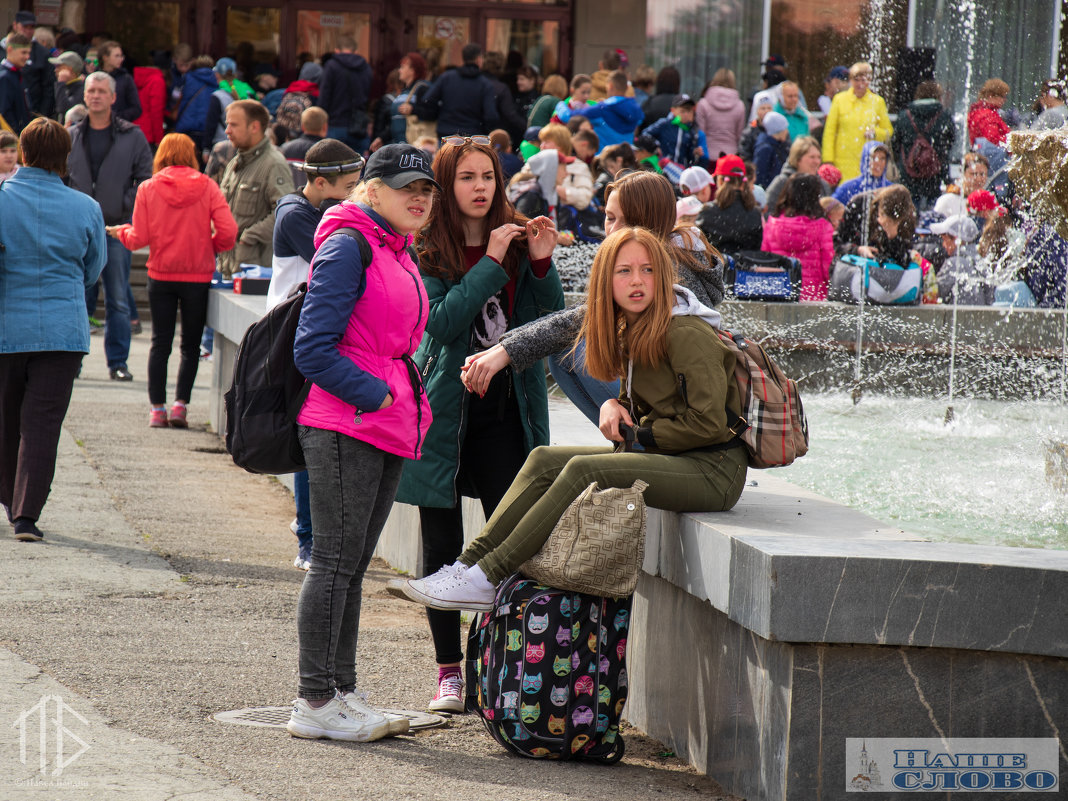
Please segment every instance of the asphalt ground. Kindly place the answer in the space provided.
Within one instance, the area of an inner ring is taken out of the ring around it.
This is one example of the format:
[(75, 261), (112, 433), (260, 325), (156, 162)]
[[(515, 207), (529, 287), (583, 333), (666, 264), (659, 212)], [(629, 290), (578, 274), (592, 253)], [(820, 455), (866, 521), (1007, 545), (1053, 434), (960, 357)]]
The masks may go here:
[[(298, 740), (281, 729), (228, 725), (211, 718), (217, 711), (290, 704), (296, 689), (295, 607), (303, 573), (292, 567), (297, 542), (287, 527), (294, 513), (290, 493), (272, 477), (251, 475), (234, 466), (207, 423), (209, 369), (202, 369), (190, 406), (190, 429), (148, 429), (146, 370), (149, 334), (133, 337), (130, 383), (109, 381), (99, 337), (94, 337), (63, 429), (56, 480), (40, 522), (45, 543), (19, 543), (9, 531), (0, 545), (0, 801), (117, 801), (352, 798), (359, 799), (728, 799), (714, 781), (694, 771), (655, 741), (627, 727), (627, 757), (616, 767), (519, 759), (501, 750), (474, 716), (454, 716), (447, 726), (368, 744)], [(397, 574), (377, 559), (365, 580), (358, 663), (361, 686), (378, 706), (424, 711), (437, 679), (423, 609), (386, 594), (385, 582)], [(553, 419), (574, 413), (563, 401), (553, 402)], [(172, 389), (178, 348), (170, 359)]]

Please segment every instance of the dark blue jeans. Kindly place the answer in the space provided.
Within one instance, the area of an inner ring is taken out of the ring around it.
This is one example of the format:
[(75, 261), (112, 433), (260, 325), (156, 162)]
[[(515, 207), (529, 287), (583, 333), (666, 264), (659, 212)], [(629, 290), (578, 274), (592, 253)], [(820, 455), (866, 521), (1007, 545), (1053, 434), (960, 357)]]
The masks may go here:
[(344, 143), (361, 155), (367, 152), (370, 142), (370, 137), (364, 136), (358, 138), (349, 135), (348, 130), (348, 126), (328, 126), (328, 137), (336, 139)]
[(333, 697), (335, 691), (346, 692), (356, 687), (356, 653), (361, 603), (362, 580), (394, 500), (404, 459), (337, 432), (299, 425), (299, 436), (309, 475), (311, 516), (315, 534), (310, 569), (305, 577), (298, 600), (297, 619), (299, 650), (299, 697), (313, 700)]
[(296, 512), (297, 526), (296, 534), (300, 547), (311, 546), (313, 535), (313, 528), (311, 519), (309, 478), (306, 469), (293, 474), (294, 496)]
[(131, 337), (130, 314), (128, 303), (131, 254), (117, 239), (107, 237), (107, 261), (102, 273), (105, 295), (105, 319), (104, 342), (106, 359), (109, 369), (126, 368), (129, 354)]
[(581, 341), (573, 358), (564, 352), (549, 356), (548, 362), (551, 375), (558, 385), (572, 402), (595, 426), (599, 425), (599, 407), (607, 400), (619, 397), (620, 381), (604, 382), (593, 378), (585, 371), (585, 342)]

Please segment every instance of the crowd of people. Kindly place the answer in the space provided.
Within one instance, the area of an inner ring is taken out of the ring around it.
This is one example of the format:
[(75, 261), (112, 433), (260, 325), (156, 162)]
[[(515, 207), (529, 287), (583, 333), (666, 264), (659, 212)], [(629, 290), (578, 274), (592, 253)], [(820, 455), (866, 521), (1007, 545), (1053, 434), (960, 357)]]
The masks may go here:
[[(998, 284), (1021, 280), (1039, 306), (1064, 306), (1068, 246), (1049, 225), (1032, 218), (1006, 175), (1006, 136), (1023, 122), (1005, 106), (1010, 87), (996, 78), (985, 82), (968, 115), (967, 143), (961, 143), (937, 82), (924, 80), (894, 122), (871, 84), (871, 64), (834, 67), (812, 111), (778, 55), (766, 60), (761, 89), (744, 99), (730, 69), (719, 69), (696, 97), (684, 93), (676, 67), (629, 69), (625, 52), (608, 49), (592, 74), (542, 76), (535, 67), (468, 43), (461, 63), (433, 74), (426, 53), (406, 53), (373, 98), (374, 70), (349, 35), (338, 36), (332, 53), (302, 59), (296, 79), (281, 87), (274, 65), (247, 68), (177, 45), (161, 67), (132, 66), (111, 37), (43, 36), (31, 12), (20, 11), (0, 47), (0, 231), (11, 270), (0, 285), (2, 405), (1, 418), (0, 498), (20, 540), (44, 538), (36, 524), (54, 471), (56, 441), (89, 338), (101, 276), (105, 293), (104, 350), (111, 380), (129, 381), (130, 336), (138, 323), (129, 283), (131, 251), (147, 245), (152, 337), (148, 366), (149, 426), (184, 428), (203, 345), (211, 279), (232, 277), (251, 265), (272, 269), (268, 307), (309, 283), (294, 348), (297, 366), (313, 385), (297, 419), (307, 469), (295, 478), (297, 567), (307, 572), (298, 607), (300, 693), (288, 728), (293, 735), (366, 741), (402, 732), (408, 722), (370, 707), (356, 684), (356, 650), (362, 578), (394, 499), (419, 507), (425, 578), (397, 583), (396, 592), (426, 605), (438, 669), (430, 710), (464, 711), (459, 609), (486, 609), (495, 586), (541, 545), (561, 511), (589, 481), (623, 488), (644, 477), (650, 502), (663, 509), (723, 510), (736, 503), (746, 475), (746, 453), (726, 423), (739, 401), (729, 379), (734, 362), (716, 337), (727, 261), (758, 250), (799, 260), (803, 300), (826, 300), (832, 266), (841, 255), (929, 267), (928, 301), (990, 304)], [(549, 449), (543, 358), (565, 392), (615, 446), (629, 429), (641, 452), (622, 455), (607, 449)], [(1065, 125), (1064, 82), (1049, 81), (1035, 104), (1035, 130)], [(564, 309), (561, 267), (571, 260), (588, 272), (586, 304)], [(479, 497), (488, 522), (482, 537), (463, 550), (462, 496)], [(167, 364), (180, 318), (180, 361), (172, 406), (167, 408)], [(46, 280), (54, 301), (29, 311)], [(33, 267), (44, 258), (63, 268), (46, 275)], [(62, 215), (70, 226), (41, 225)], [(958, 176), (951, 158), (963, 146)]]

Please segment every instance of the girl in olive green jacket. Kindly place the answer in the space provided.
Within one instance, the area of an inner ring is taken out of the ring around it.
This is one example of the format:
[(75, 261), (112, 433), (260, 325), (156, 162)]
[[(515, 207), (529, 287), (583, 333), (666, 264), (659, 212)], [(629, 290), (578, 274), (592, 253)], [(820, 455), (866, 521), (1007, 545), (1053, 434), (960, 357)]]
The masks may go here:
[(405, 581), (400, 589), (410, 598), (435, 609), (490, 610), (496, 586), (539, 550), (570, 503), (594, 480), (601, 487), (630, 487), (637, 478), (649, 483), (644, 496), (653, 507), (671, 511), (721, 511), (731, 509), (741, 495), (747, 471), (748, 451), (728, 426), (727, 408), (737, 415), (740, 403), (733, 377), (735, 359), (711, 326), (719, 317), (684, 288), (673, 286), (674, 269), (666, 250), (653, 234), (642, 228), (625, 228), (610, 235), (598, 251), (591, 271), (588, 304), (581, 335), (586, 340), (586, 368), (599, 381), (621, 377), (620, 396), (601, 405), (600, 428), (607, 440), (618, 443), (629, 428), (645, 452), (620, 453), (609, 448), (541, 447), (534, 450), (480, 535), (460, 556), (457, 562), (424, 579)]

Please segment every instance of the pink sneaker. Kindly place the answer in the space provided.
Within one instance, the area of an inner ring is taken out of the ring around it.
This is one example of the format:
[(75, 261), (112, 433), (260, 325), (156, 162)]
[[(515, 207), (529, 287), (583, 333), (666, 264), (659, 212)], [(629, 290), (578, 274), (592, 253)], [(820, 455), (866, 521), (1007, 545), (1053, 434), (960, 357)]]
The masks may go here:
[(152, 409), (150, 412), (150, 419), (149, 426), (155, 428), (168, 427), (168, 421), (167, 414), (165, 409)]
[(175, 403), (171, 408), (169, 423), (171, 427), (183, 429), (188, 428), (187, 417), (187, 412), (186, 405)]
[(461, 674), (457, 672), (447, 674), (440, 679), (437, 693), (428, 705), (428, 709), (435, 712), (464, 713), (465, 705), (463, 696), (464, 684)]

